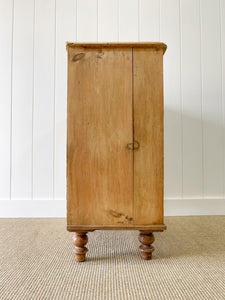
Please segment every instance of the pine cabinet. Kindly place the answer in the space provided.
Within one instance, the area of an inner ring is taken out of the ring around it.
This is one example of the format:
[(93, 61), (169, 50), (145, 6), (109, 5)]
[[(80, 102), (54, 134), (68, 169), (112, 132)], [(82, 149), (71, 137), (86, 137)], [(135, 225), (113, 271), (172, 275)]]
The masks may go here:
[(89, 44), (67, 43), (68, 61), (68, 89), (67, 112), (67, 230), (74, 233), (73, 241), (75, 245), (74, 253), (77, 261), (84, 261), (87, 250), (85, 246), (88, 240), (87, 233), (96, 230), (139, 230), (140, 252), (143, 259), (151, 259), (154, 248), (152, 244), (154, 240), (153, 232), (166, 230), (163, 219), (163, 75), (163, 55), (166, 49), (166, 45), (162, 43), (125, 43)]

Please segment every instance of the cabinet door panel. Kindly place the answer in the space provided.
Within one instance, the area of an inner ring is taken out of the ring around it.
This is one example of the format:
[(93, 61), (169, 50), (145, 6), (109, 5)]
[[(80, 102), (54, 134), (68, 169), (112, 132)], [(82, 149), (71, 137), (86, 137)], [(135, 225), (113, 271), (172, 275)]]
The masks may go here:
[(134, 140), (140, 143), (139, 149), (134, 151), (134, 224), (159, 224), (163, 223), (163, 50), (143, 49), (133, 48), (133, 79), (134, 123)]
[(133, 206), (133, 153), (125, 147), (133, 141), (132, 108), (132, 48), (123, 49), (105, 48), (100, 49), (74, 48), (70, 47), (68, 51), (68, 97), (67, 162), (67, 219), (69, 225), (116, 225), (129, 224)]

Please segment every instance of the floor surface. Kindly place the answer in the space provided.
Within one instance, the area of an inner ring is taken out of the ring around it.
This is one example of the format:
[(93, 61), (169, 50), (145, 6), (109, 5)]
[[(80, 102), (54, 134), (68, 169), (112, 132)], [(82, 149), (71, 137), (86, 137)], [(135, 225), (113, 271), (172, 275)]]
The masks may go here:
[(153, 255), (153, 260), (149, 261), (141, 260), (138, 250), (138, 231), (96, 231), (89, 234), (87, 261), (83, 263), (75, 262), (73, 253), (72, 234), (66, 231), (66, 219), (0, 219), (0, 300), (11, 299), (95, 299), (114, 299), (118, 300), (133, 299), (205, 299), (221, 300), (225, 298), (225, 216), (202, 216), (200, 217), (168, 217), (164, 219), (168, 229), (164, 232), (155, 234), (156, 239), (154, 245), (156, 249)]

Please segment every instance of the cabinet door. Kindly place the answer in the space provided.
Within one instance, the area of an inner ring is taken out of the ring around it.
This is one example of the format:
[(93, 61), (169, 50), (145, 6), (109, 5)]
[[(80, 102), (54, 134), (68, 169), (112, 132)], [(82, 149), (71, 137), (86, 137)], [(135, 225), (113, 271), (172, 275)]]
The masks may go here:
[(134, 123), (134, 140), (140, 143), (139, 149), (134, 151), (134, 224), (163, 224), (163, 50), (133, 48), (133, 69)]
[(121, 49), (111, 48), (99, 49), (68, 47), (68, 90), (67, 167), (67, 215), (68, 225), (119, 225), (129, 223), (132, 215), (133, 201), (133, 151), (128, 150), (126, 146), (133, 141), (132, 107), (132, 48), (126, 48)]

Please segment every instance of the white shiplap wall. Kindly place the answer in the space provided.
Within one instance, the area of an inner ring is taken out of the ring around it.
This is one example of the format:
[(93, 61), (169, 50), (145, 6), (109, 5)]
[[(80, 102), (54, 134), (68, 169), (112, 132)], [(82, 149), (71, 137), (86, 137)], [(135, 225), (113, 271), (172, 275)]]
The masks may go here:
[(225, 73), (225, 0), (47, 0), (0, 0), (0, 216), (65, 216), (66, 182), (66, 57), (65, 41), (89, 42), (140, 41), (163, 41), (169, 46), (164, 58), (165, 129), (165, 215), (210, 214), (223, 214), (225, 210), (225, 91), (224, 87)]

